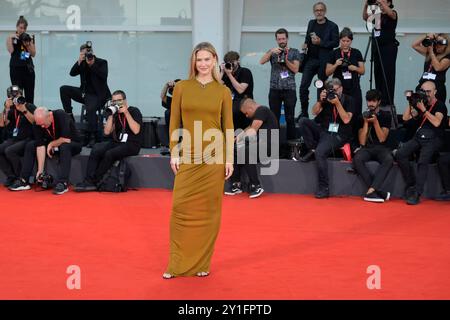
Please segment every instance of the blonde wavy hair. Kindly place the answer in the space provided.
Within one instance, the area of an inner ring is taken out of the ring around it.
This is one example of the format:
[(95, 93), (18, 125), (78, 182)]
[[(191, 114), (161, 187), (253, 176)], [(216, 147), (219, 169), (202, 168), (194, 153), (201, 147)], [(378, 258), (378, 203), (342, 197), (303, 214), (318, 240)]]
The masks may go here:
[(189, 79), (195, 79), (198, 73), (197, 69), (196, 68), (196, 63), (197, 53), (202, 50), (210, 52), (212, 54), (216, 61), (213, 69), (212, 72), (213, 79), (218, 82), (221, 83), (220, 69), (219, 70), (218, 59), (218, 55), (216, 50), (212, 44), (208, 42), (202, 42), (198, 44), (197, 44), (193, 50), (191, 57), (190, 69), (189, 74)]

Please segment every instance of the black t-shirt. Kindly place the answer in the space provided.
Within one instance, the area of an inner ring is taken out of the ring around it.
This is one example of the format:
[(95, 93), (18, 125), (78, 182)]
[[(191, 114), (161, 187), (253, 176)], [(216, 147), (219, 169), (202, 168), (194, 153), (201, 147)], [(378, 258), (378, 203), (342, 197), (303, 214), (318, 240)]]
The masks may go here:
[(13, 40), (13, 44), (14, 50), (11, 55), (10, 63), (10, 67), (26, 67), (28, 63), (31, 66), (33, 66), (33, 61), (31, 55), (25, 47), (22, 42), (22, 41), (17, 39), (17, 41)]
[[(430, 112), (433, 116), (434, 115), (438, 112), (443, 114), (443, 118), (439, 127), (435, 127), (430, 121), (426, 120), (421, 128), (426, 130), (431, 131), (437, 136), (442, 137), (444, 134), (445, 127), (448, 122), (448, 121), (447, 117), (448, 113), (446, 106), (442, 101), (437, 100), (436, 104), (434, 106), (431, 110)], [(420, 131), (420, 126), (424, 118), (421, 117), (417, 123), (418, 131)], [(430, 107), (427, 107), (427, 110), (430, 110)]]
[(128, 134), (127, 143), (133, 144), (141, 148), (142, 143), (143, 131), (143, 122), (142, 115), (139, 109), (135, 107), (129, 106), (128, 110), (133, 119), (139, 124), (141, 129), (137, 135), (133, 133), (129, 126), (129, 124), (124, 114), (115, 113), (113, 117), (114, 129), (112, 136), (113, 140), (117, 142), (121, 142), (120, 138), (122, 133)]
[[(323, 40), (324, 38), (324, 34), (327, 26), (326, 23), (321, 24), (317, 23), (316, 22), (311, 30), (311, 32), (315, 32), (318, 37)], [(315, 45), (311, 43), (308, 47), (308, 57), (311, 58), (315, 59), (319, 59), (319, 45)]]
[(165, 100), (161, 100), (161, 104), (164, 108), (169, 110), (170, 112), (171, 107), (172, 97), (167, 95), (166, 98), (166, 102), (163, 101)]
[(235, 129), (244, 129), (250, 124), (250, 120), (240, 111), (240, 101), (246, 96), (253, 99), (253, 89), (254, 85), (253, 78), (251, 71), (247, 68), (239, 67), (236, 71), (234, 75), (237, 82), (242, 83), (247, 83), (248, 85), (247, 89), (241, 94), (239, 94), (232, 84), (227, 74), (224, 74), (223, 79), (224, 84), (230, 89), (232, 93), (233, 105), (233, 121)]
[[(327, 101), (322, 103), (322, 111), (316, 116), (315, 121), (320, 124), (323, 129), (331, 134), (337, 134), (329, 131), (330, 124), (335, 123), (339, 124), (338, 134), (342, 139), (347, 140), (351, 139), (352, 135), (352, 130), (351, 121), (347, 124), (344, 123), (339, 115), (336, 107), (332, 104)], [(352, 97), (347, 95), (343, 94), (340, 100), (343, 107), (346, 112), (351, 112), (354, 116), (354, 110), (353, 101)]]
[(271, 138), (272, 130), (278, 129), (278, 122), (274, 114), (268, 107), (264, 106), (259, 106), (256, 110), (251, 120), (259, 120), (263, 122), (262, 126), (258, 129), (258, 138), (261, 143), (267, 141), (268, 148), (270, 148), (271, 142)]
[(52, 111), (53, 117), (53, 121), (51, 125), (47, 128), (43, 128), (35, 124), (33, 127), (34, 131), (34, 135), (38, 146), (48, 145), (47, 144), (62, 137), (63, 138), (71, 139), (71, 141), (77, 142), (81, 141), (79, 134), (72, 119), (69, 116), (64, 110), (56, 110)]
[[(14, 107), (9, 110), (8, 115), (8, 119), (9, 123), (8, 125), (8, 129), (11, 134), (13, 139), (19, 141), (24, 140), (28, 138), (33, 138), (33, 124), (29, 122), (25, 115)], [(29, 113), (34, 113), (36, 106), (32, 104), (26, 103), (26, 108)]]
[[(359, 74), (355, 71), (349, 71), (347, 67), (338, 66), (334, 72), (333, 77), (341, 80), (343, 88), (345, 93), (349, 95), (355, 89), (360, 89), (360, 78)], [(359, 66), (359, 62), (364, 62), (361, 52), (357, 49), (352, 48), (349, 52), (345, 53), (338, 48), (332, 51), (329, 58), (328, 63), (334, 65), (338, 59), (346, 58), (350, 61), (352, 65)], [(352, 78), (348, 80), (349, 76), (347, 73), (344, 78), (344, 71), (345, 73), (349, 72)]]
[[(448, 69), (448, 68), (444, 70), (440, 71), (436, 71), (432, 66), (431, 62), (431, 58), (430, 60), (424, 62), (424, 73), (421, 78), (419, 82), (420, 85), (429, 80), (436, 82), (446, 83), (446, 73)], [(424, 79), (425, 73), (432, 74), (433, 74), (437, 77), (433, 80), (434, 79)], [(444, 59), (449, 59), (450, 61), (450, 53), (443, 58)]]
[[(379, 140), (374, 127), (373, 124), (369, 124), (369, 130), (367, 139), (366, 146), (377, 145), (383, 145), (387, 142), (386, 141), (382, 143)], [(391, 125), (391, 116), (389, 112), (382, 111), (380, 110), (376, 115), (381, 128), (386, 128), (390, 129)], [(358, 127), (362, 128), (364, 123), (364, 120), (361, 114), (359, 117), (359, 122), (360, 126)]]
[(395, 37), (396, 33), (396, 29), (398, 21), (398, 14), (394, 9), (394, 12), (396, 12), (396, 18), (395, 20), (390, 18), (387, 14), (381, 14), (381, 30), (379, 30), (380, 34), (377, 38), (377, 30), (375, 30), (375, 35), (377, 39), (380, 46), (391, 45), (395, 43), (396, 43)]

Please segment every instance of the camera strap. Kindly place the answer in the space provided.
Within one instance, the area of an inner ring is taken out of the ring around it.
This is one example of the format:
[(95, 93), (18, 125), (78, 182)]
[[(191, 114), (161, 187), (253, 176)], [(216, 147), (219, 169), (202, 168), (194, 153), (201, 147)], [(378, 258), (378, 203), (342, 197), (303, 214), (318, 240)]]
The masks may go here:
[[(422, 128), (427, 119), (425, 113), (423, 115), (423, 119), (421, 124), (419, 128), (419, 129)], [(425, 112), (427, 111), (431, 113), (431, 112), (435, 106), (437, 102), (437, 100), (435, 100), (433, 104), (430, 108), (430, 109), (425, 111)]]
[(126, 130), (126, 117), (124, 114), (123, 121), (122, 120), (121, 114), (118, 114), (119, 121), (122, 127), (122, 132), (125, 132)]
[[(351, 53), (351, 48), (349, 48), (348, 55), (347, 54), (347, 59), (350, 59)], [(343, 60), (345, 57), (345, 53), (342, 49), (341, 52), (341, 56)]]
[(16, 109), (14, 110), (15, 114), (16, 123), (15, 128), (18, 129), (21, 117), (20, 113), (19, 115)]

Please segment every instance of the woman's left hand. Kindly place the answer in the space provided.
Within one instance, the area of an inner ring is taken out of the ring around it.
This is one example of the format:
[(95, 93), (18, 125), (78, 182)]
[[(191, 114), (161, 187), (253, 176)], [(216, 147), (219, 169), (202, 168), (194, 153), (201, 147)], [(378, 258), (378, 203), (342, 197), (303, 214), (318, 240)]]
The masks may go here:
[(234, 168), (233, 165), (234, 164), (226, 163), (225, 168), (225, 180), (227, 180), (232, 176)]

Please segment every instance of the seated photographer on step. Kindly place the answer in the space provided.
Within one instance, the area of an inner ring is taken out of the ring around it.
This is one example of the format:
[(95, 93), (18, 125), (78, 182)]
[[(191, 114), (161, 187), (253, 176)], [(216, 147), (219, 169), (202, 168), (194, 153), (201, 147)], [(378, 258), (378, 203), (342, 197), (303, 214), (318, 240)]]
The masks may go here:
[[(381, 100), (381, 93), (377, 90), (369, 90), (366, 94), (366, 99), (368, 108), (359, 118), (360, 125), (359, 134), (359, 142), (361, 147), (357, 149), (353, 160), (353, 164), (357, 173), (359, 174), (368, 189), (364, 197), (365, 201), (381, 203), (390, 199), (390, 193), (382, 190), (382, 186), (393, 164), (393, 159), (391, 151), (385, 144), (387, 140), (391, 121), (391, 117), (389, 113), (380, 110)], [(379, 165), (373, 177), (365, 164), (370, 161), (377, 161)]]
[[(406, 203), (412, 205), (417, 205), (420, 201), (420, 197), (423, 192), (428, 172), (428, 167), (433, 158), (443, 145), (444, 129), (447, 117), (447, 109), (444, 103), (436, 99), (436, 89), (435, 85), (431, 80), (423, 83), (420, 90), (414, 93), (410, 91), (407, 94), (409, 105), (404, 109), (403, 118), (406, 124), (412, 122), (416, 132), (413, 138), (402, 145), (396, 153), (396, 158), (406, 184)], [(421, 151), (417, 161), (417, 178), (410, 162), (410, 157), (418, 151)]]
[(113, 137), (111, 141), (95, 144), (89, 157), (86, 175), (84, 182), (77, 184), (75, 190), (80, 192), (97, 190), (97, 185), (101, 180), (106, 172), (113, 166), (114, 162), (119, 161), (127, 157), (139, 154), (142, 143), (142, 130), (143, 124), (142, 115), (138, 108), (129, 106), (126, 99), (126, 95), (122, 90), (118, 90), (113, 93), (111, 103), (106, 109), (107, 119), (104, 129), (104, 135)]
[[(309, 150), (307, 154), (299, 159), (303, 162), (310, 161), (315, 156), (318, 168), (318, 172), (319, 188), (315, 195), (316, 198), (320, 199), (329, 197), (329, 190), (328, 167), (327, 158), (332, 153), (338, 152), (341, 147), (352, 139), (352, 130), (351, 123), (353, 112), (353, 101), (351, 97), (344, 94), (342, 84), (339, 79), (335, 78), (325, 83), (325, 88), (321, 91), (319, 99), (312, 109), (313, 114), (317, 117), (313, 120), (303, 117), (299, 122), (301, 134), (304, 140), (306, 146)], [(324, 88), (323, 84), (321, 80), (316, 81), (316, 88)]]

